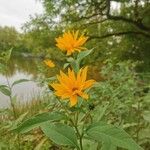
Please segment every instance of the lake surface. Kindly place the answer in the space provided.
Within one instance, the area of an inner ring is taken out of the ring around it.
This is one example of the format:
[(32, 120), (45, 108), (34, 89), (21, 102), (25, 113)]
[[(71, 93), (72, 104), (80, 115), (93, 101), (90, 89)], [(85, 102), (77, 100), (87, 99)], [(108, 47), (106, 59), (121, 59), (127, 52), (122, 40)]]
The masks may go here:
[[(19, 102), (19, 103), (23, 103), (27, 101), (29, 101), (41, 95), (42, 93), (41, 87), (39, 87), (35, 81), (36, 78), (38, 73), (37, 72), (37, 63), (42, 62), (38, 59), (32, 58), (17, 57), (13, 57), (10, 62), (9, 65), (8, 79), (10, 83), (12, 83), (16, 80), (23, 79), (28, 79), (33, 81), (25, 82), (21, 83), (13, 87), (13, 95), (16, 95)], [(9, 98), (0, 92), (0, 108), (6, 108), (10, 106)], [(0, 85), (5, 84), (7, 84), (6, 75), (2, 74), (0, 74)]]

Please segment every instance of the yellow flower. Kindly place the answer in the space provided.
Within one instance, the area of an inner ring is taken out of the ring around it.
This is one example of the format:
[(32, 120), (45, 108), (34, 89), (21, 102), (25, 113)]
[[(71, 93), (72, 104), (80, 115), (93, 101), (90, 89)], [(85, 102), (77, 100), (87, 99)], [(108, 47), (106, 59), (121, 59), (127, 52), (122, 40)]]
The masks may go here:
[(77, 97), (79, 96), (83, 98), (84, 99), (88, 99), (88, 94), (84, 92), (85, 90), (93, 85), (95, 81), (93, 80), (86, 80), (87, 76), (87, 67), (83, 68), (85, 69), (80, 69), (76, 76), (74, 70), (68, 69), (68, 75), (67, 75), (61, 71), (60, 70), (60, 75), (57, 76), (59, 83), (57, 83), (49, 84), (56, 90), (55, 94), (63, 99), (70, 99), (70, 105), (72, 106), (76, 105), (77, 101)]
[(56, 38), (56, 42), (57, 42), (56, 46), (63, 51), (66, 51), (68, 56), (69, 55), (70, 55), (76, 51), (77, 51), (81, 52), (79, 51), (83, 50), (87, 49), (81, 46), (87, 41), (88, 37), (84, 36), (84, 34), (82, 34), (79, 38), (79, 31), (73, 32), (75, 31), (70, 32), (69, 30), (68, 32), (64, 33), (62, 37), (60, 37)]
[(47, 66), (51, 68), (55, 67), (55, 65), (51, 60), (47, 59), (48, 60), (44, 60), (44, 62)]

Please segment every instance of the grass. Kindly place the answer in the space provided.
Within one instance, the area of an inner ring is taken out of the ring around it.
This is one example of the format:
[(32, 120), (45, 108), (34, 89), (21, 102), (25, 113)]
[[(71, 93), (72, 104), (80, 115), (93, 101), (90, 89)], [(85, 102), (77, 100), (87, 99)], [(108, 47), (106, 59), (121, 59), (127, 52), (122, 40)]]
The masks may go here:
[(40, 112), (48, 111), (50, 106), (51, 100), (50, 96), (42, 96), (37, 99), (38, 98), (33, 98), (32, 100), (25, 103), (24, 104), (16, 103), (15, 107), (15, 111), (17, 115), (17, 119), (14, 119), (12, 110), (9, 108), (0, 110), (0, 150), (10, 149), (13, 150), (20, 149), (22, 150), (35, 149), (39, 147), (40, 148), (45, 142), (46, 144), (47, 139), (44, 137), (43, 136), (40, 130), (35, 130), (31, 133), (28, 134), (24, 136), (20, 135), (22, 136), (19, 137), (20, 139), (18, 144), (18, 135), (12, 132), (11, 133), (11, 129), (15, 127), (18, 123)]

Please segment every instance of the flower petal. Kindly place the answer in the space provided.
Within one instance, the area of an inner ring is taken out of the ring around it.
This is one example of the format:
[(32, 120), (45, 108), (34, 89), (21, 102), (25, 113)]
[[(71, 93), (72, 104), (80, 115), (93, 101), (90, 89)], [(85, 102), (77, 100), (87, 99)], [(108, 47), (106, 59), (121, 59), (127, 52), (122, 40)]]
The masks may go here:
[(70, 105), (71, 107), (77, 104), (77, 95), (74, 95), (70, 97)]
[(86, 81), (85, 82), (83, 88), (84, 89), (91, 87), (95, 82), (95, 80), (88, 80)]
[(88, 94), (87, 94), (83, 92), (79, 92), (78, 95), (82, 97), (82, 98), (87, 100), (89, 98)]
[(86, 66), (82, 71), (81, 75), (82, 81), (83, 82), (86, 80), (87, 76), (87, 71), (88, 67)]
[(75, 83), (76, 79), (74, 71), (69, 68), (68, 69), (68, 77), (70, 78), (73, 83)]
[(55, 38), (56, 42), (56, 45), (60, 50), (68, 52), (67, 53), (67, 55), (70, 55), (76, 51), (79, 51), (84, 49), (82, 48), (81, 48), (86, 41), (87, 41), (88, 37), (84, 36), (84, 33), (79, 36), (79, 31), (77, 30), (76, 32), (74, 31), (71, 32), (71, 31), (66, 32), (61, 36), (57, 38)]
[(47, 59), (48, 60), (44, 60), (44, 62), (47, 66), (51, 68), (55, 67), (55, 65), (51, 60)]

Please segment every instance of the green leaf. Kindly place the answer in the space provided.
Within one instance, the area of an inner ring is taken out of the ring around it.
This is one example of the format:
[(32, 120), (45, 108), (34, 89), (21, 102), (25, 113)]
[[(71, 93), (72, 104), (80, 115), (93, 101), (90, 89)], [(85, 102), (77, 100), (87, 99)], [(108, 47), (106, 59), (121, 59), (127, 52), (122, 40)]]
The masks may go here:
[(78, 148), (79, 149), (77, 141), (77, 138), (75, 132), (73, 128), (67, 125), (60, 123), (50, 124), (47, 122), (48, 123), (43, 123), (45, 124), (41, 125), (41, 128), (45, 135), (48, 137), (54, 142), (59, 145), (69, 146)]
[(4, 95), (9, 96), (11, 95), (11, 91), (9, 90), (8, 86), (4, 85), (0, 85), (0, 93), (1, 91)]
[(78, 62), (74, 60), (75, 61), (71, 62), (71, 66), (76, 73), (79, 71), (79, 63)]
[(80, 61), (91, 53), (92, 53), (92, 52), (94, 48), (93, 48), (90, 50), (82, 51), (78, 54), (77, 59), (78, 62), (80, 62)]
[(42, 123), (49, 121), (56, 121), (64, 119), (66, 119), (66, 116), (63, 114), (56, 112), (44, 112), (46, 113), (42, 113), (37, 115), (33, 117), (32, 117), (21, 124), (15, 129), (13, 130), (19, 133), (24, 133), (29, 131), (40, 126)]
[(65, 69), (71, 64), (69, 63), (65, 63), (63, 67), (63, 69)]
[(69, 62), (69, 63), (74, 61), (74, 58), (73, 57), (69, 57), (68, 59), (67, 57), (67, 62)]
[(18, 80), (14, 82), (13, 81), (12, 87), (15, 85), (25, 82), (31, 81), (27, 79), (20, 79)]
[(134, 140), (123, 130), (114, 126), (107, 124), (103, 122), (98, 122), (100, 123), (96, 123), (89, 126), (86, 131), (87, 135), (92, 139), (97, 140), (95, 141), (107, 143), (107, 147), (109, 142), (110, 146), (113, 145), (117, 147), (120, 147), (125, 148), (131, 150), (142, 150), (142, 148), (136, 144)]
[[(70, 57), (66, 60), (70, 63), (67, 63), (67, 65), (71, 65), (71, 66), (75, 72), (78, 72), (79, 70), (79, 62), (71, 57)], [(65, 67), (67, 67), (66, 65)]]
[(145, 111), (143, 115), (144, 120), (145, 120), (150, 123), (150, 111)]
[(102, 145), (101, 150), (117, 150), (117, 147), (108, 141), (106, 143), (105, 141)]
[(56, 76), (52, 76), (54, 77), (46, 78), (45, 80), (46, 82), (50, 82), (56, 80), (57, 79)]
[(27, 116), (28, 112), (27, 112), (23, 113), (23, 114), (18, 117), (20, 118), (18, 118), (13, 122), (11, 128), (10, 126), (11, 130), (12, 130), (18, 127), (16, 126), (23, 121), (26, 116)]

